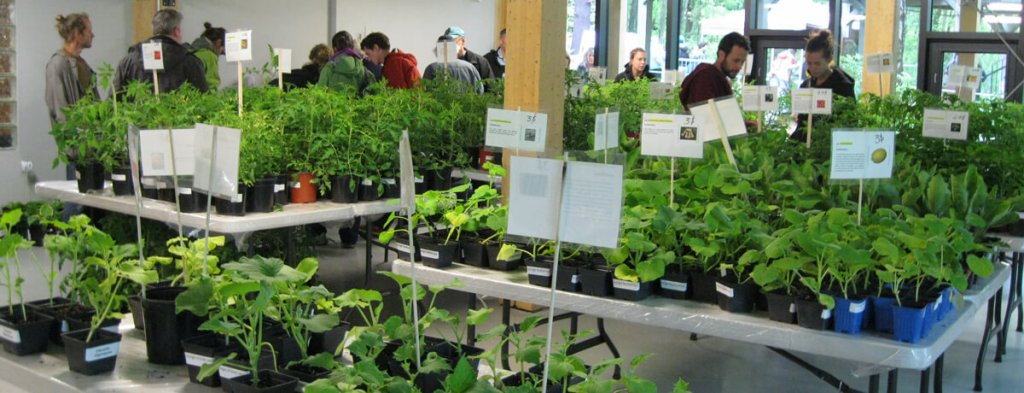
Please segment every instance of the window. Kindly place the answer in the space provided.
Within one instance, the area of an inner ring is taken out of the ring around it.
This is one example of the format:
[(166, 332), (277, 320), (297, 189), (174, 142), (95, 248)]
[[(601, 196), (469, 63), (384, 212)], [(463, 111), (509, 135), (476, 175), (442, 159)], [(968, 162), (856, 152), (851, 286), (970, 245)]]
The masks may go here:
[(1015, 33), (1020, 31), (1022, 5), (1020, 0), (978, 0), (969, 2), (934, 0), (931, 18), (931, 31), (938, 32), (996, 32)]
[(9, 149), (14, 147), (16, 128), (15, 76), (14, 72), (15, 58), (15, 44), (13, 16), (14, 0), (0, 0), (0, 149)]
[(801, 31), (811, 29), (820, 29), (829, 28), (829, 22), (831, 13), (829, 7), (830, 0), (754, 0), (756, 18), (755, 29)]
[(598, 0), (567, 0), (567, 15), (566, 52), (570, 57), (570, 68), (574, 69), (583, 64), (587, 52), (597, 46), (597, 29), (596, 16), (598, 5)]
[(743, 1), (693, 0), (681, 2), (679, 10), (679, 19), (678, 70), (683, 77), (694, 69), (696, 65), (705, 62), (713, 62), (717, 55), (717, 44), (723, 36), (731, 32), (743, 32), (746, 18)]
[[(943, 52), (942, 70), (943, 81), (947, 80), (950, 68), (955, 64), (977, 67), (981, 70), (981, 78), (979, 87), (976, 91), (974, 99), (1003, 99), (1006, 93), (1007, 65), (1007, 55), (1000, 53), (975, 53), (953, 52)], [(944, 88), (942, 93), (957, 94), (955, 90)]]

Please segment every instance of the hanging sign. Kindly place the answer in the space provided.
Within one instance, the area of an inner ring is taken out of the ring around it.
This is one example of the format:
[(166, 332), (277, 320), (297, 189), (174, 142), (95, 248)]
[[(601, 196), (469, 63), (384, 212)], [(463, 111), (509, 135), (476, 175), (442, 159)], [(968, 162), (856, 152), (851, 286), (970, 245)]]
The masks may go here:
[(203, 124), (196, 124), (195, 133), (195, 173), (193, 189), (199, 190), (224, 198), (237, 198), (239, 155), (241, 136), (241, 131), (237, 129), (219, 127)]
[[(173, 176), (175, 172), (179, 176), (190, 176), (195, 174), (195, 129), (177, 129), (173, 130), (142, 130), (140, 134), (142, 171), (147, 177), (154, 176)], [(172, 153), (169, 132), (173, 132), (173, 139), (174, 143), (173, 154), (174, 169), (172, 166)]]
[(895, 131), (859, 130), (847, 130), (836, 130), (832, 132), (831, 173), (831, 179), (835, 180), (864, 179), (882, 179), (891, 178), (895, 151), (894, 147)]
[(244, 30), (246, 31), (227, 32), (225, 39), (225, 52), (227, 61), (231, 62), (252, 61), (252, 30)]
[(923, 136), (934, 138), (960, 140), (966, 140), (968, 136), (969, 113), (964, 111), (955, 111), (936, 109), (930, 109), (926, 108), (924, 111), (923, 132)]
[(556, 220), (559, 210), (563, 170), (563, 161), (559, 160), (517, 156), (512, 156), (510, 161), (508, 234), (541, 239), (555, 239), (557, 235)]
[(144, 69), (148, 71), (157, 70), (164, 70), (162, 44), (161, 42), (142, 42), (143, 62)]
[(623, 196), (623, 166), (574, 161), (566, 163), (565, 183), (563, 188), (559, 230), (559, 241), (605, 248), (616, 248), (618, 244)]

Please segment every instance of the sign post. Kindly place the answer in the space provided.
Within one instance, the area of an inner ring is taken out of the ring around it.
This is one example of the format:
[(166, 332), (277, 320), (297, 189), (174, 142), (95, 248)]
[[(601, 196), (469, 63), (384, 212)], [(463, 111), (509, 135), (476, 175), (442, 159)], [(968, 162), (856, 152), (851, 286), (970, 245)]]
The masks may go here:
[(243, 113), (244, 89), (244, 71), (242, 61), (252, 61), (252, 30), (246, 30), (227, 33), (225, 39), (225, 51), (227, 62), (235, 62), (237, 65), (237, 74), (238, 80), (237, 84), (238, 90), (238, 113), (241, 118)]
[(162, 42), (148, 42), (142, 44), (143, 56), (143, 65), (145, 70), (150, 70), (152, 74), (154, 86), (154, 95), (159, 95), (159, 88), (158, 71), (164, 69), (163, 59)]
[(832, 136), (831, 168), (830, 175), (831, 180), (858, 180), (860, 185), (858, 196), (858, 225), (862, 224), (863, 188), (864, 179), (882, 179), (891, 178), (895, 152), (895, 132), (884, 130), (860, 130), (846, 129), (833, 131)]

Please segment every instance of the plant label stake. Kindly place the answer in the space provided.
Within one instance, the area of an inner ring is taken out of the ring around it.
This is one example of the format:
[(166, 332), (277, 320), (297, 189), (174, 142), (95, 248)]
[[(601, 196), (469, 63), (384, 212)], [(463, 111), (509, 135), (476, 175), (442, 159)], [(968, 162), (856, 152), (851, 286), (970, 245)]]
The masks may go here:
[(810, 148), (812, 139), (813, 127), (813, 115), (818, 114), (825, 114), (827, 115), (832, 113), (832, 89), (805, 88), (793, 89), (792, 100), (792, 104), (793, 112), (797, 114), (804, 114), (808, 115), (808, 121), (806, 137), (806, 147)]
[(242, 62), (252, 60), (252, 30), (246, 30), (227, 33), (225, 39), (225, 53), (227, 62), (237, 62), (238, 90), (238, 113), (241, 118), (243, 112), (243, 99), (244, 79)]
[[(181, 219), (181, 215), (180, 206), (181, 208), (178, 177), (174, 145), (174, 138), (173, 136), (174, 132), (171, 128), (167, 130), (168, 137), (168, 141), (170, 145), (171, 164), (172, 176), (175, 198), (176, 216), (178, 231), (179, 242), (183, 235), (183, 227)], [(186, 274), (187, 272), (187, 265), (186, 267)]]
[[(203, 274), (205, 277), (208, 273), (207, 265), (208, 263), (210, 227), (212, 210), (212, 187), (207, 187), (211, 189), (207, 191), (207, 205), (205, 221)], [(211, 162), (208, 177), (209, 180), (208, 184), (212, 185), (214, 181), (215, 167), (217, 149), (218, 133), (218, 127), (214, 126), (213, 131), (210, 162)]]
[(778, 88), (771, 86), (748, 85), (743, 87), (742, 94), (742, 110), (750, 112), (758, 112), (757, 123), (757, 132), (762, 134), (765, 112), (778, 110)]
[(547, 136), (547, 114), (535, 112), (523, 112), (520, 107), (515, 110), (508, 110), (490, 107), (487, 111), (487, 120), (485, 140), (485, 145), (489, 147), (496, 147), (504, 149), (513, 149), (517, 156), (521, 150), (536, 152), (543, 152), (545, 148), (545, 143)]
[[(139, 135), (140, 130), (132, 124), (129, 124), (126, 137), (128, 146), (130, 167), (136, 206), (136, 227), (139, 258), (140, 261), (145, 261), (144, 254), (141, 218), (142, 204), (141, 194), (139, 156), (141, 155), (141, 143)], [(141, 292), (143, 298), (146, 294), (146, 285), (141, 285)]]
[(278, 48), (274, 48), (273, 51), (275, 64), (277, 68), (278, 84), (279, 89), (284, 90), (283, 75), (285, 71), (291, 69), (291, 49)]
[(868, 73), (877, 74), (879, 87), (878, 95), (881, 96), (884, 94), (884, 84), (883, 82), (884, 74), (890, 74), (894, 72), (895, 68), (892, 53), (877, 53), (879, 54), (868, 55), (866, 59), (866, 68)]
[(162, 43), (158, 41), (144, 43), (142, 44), (143, 56), (143, 63), (144, 69), (152, 71), (152, 74), (154, 86), (154, 95), (158, 95), (159, 91), (158, 70), (163, 70), (164, 68), (162, 53)]
[[(403, 130), (399, 145), (400, 164), (401, 196), (400, 201), (406, 215), (408, 227), (409, 260), (411, 265), (410, 277), (412, 282), (412, 299), (418, 299), (418, 286), (416, 276), (416, 266), (415, 253), (413, 215), (416, 210), (415, 179), (409, 135), (407, 130)], [(415, 351), (417, 370), (421, 367), (420, 355), (421, 351), (418, 307), (414, 306), (413, 310), (415, 337)]]
[(946, 142), (951, 139), (965, 141), (968, 137), (970, 116), (968, 112), (926, 108), (924, 112), (922, 128), (922, 136), (932, 138), (941, 138)]

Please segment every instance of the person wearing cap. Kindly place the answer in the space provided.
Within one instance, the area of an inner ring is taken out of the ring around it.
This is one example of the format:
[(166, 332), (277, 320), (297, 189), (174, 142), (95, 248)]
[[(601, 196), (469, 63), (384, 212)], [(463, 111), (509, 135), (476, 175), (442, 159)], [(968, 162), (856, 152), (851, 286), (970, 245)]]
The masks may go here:
[(499, 47), (493, 50), (492, 50), (483, 56), (488, 62), (492, 71), (494, 74), (495, 78), (503, 78), (505, 71), (506, 57), (506, 29), (503, 28), (500, 32), (499, 37)]
[(457, 47), (458, 59), (463, 60), (471, 64), (477, 71), (481, 79), (492, 79), (496, 77), (487, 59), (482, 56), (468, 50), (465, 46), (465, 33), (462, 28), (455, 26), (451, 26), (445, 31), (444, 35), (449, 42), (454, 42)]
[[(437, 55), (439, 60), (427, 66), (423, 74), (423, 78), (428, 80), (449, 78), (462, 81), (472, 86), (472, 91), (479, 93), (483, 93), (483, 87), (480, 75), (475, 67), (470, 63), (453, 56), (449, 57), (444, 53), (438, 51)], [(452, 55), (456, 53), (454, 40), (446, 35), (442, 35), (437, 39), (438, 46), (450, 48), (448, 53)]]

